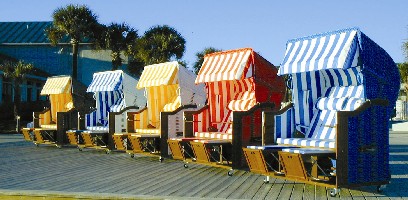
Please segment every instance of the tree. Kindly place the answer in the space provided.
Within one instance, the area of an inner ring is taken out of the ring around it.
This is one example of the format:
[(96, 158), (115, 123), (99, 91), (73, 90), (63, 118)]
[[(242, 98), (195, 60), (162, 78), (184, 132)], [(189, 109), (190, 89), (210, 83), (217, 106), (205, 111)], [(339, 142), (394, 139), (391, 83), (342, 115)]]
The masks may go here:
[[(400, 72), (401, 82), (402, 83), (408, 84), (408, 63), (406, 62), (404, 63), (399, 63), (397, 64)], [(408, 91), (408, 88), (407, 89)]]
[(116, 23), (112, 23), (107, 27), (105, 27), (102, 36), (96, 40), (97, 47), (101, 49), (111, 49), (112, 65), (112, 70), (117, 70), (119, 66), (121, 66), (123, 61), (121, 57), (121, 52), (124, 52), (125, 55), (129, 55), (129, 52), (133, 49), (137, 39), (138, 39), (137, 31), (130, 27), (124, 23), (120, 24)]
[(185, 52), (185, 45), (186, 41), (175, 29), (166, 25), (161, 26), (156, 26), (152, 27), (144, 33), (143, 37), (138, 40), (137, 44), (133, 50), (133, 54), (136, 60), (140, 60), (146, 65), (158, 63), (167, 62), (174, 59), (180, 60)]
[(0, 65), (0, 70), (2, 70), (5, 77), (10, 79), (14, 82), (13, 87), (14, 100), (13, 98), (14, 106), (14, 116), (16, 120), (20, 113), (21, 92), (20, 87), (20, 86), (25, 78), (26, 74), (33, 70), (33, 65), (29, 63), (28, 64), (21, 61), (16, 62), (10, 61), (4, 61), (2, 65)]
[(97, 37), (97, 34), (100, 33), (101, 27), (97, 20), (97, 16), (87, 7), (83, 5), (73, 5), (71, 4), (64, 8), (62, 7), (56, 9), (53, 14), (53, 25), (46, 29), (46, 33), (53, 46), (57, 45), (62, 38), (67, 37), (70, 39), (70, 43), (72, 46), (72, 52), (73, 56), (72, 63), (72, 75), (73, 79), (77, 79), (78, 46), (80, 42), (82, 42), (87, 38), (88, 40)]
[(212, 48), (214, 47), (208, 47), (203, 50), (204, 51), (198, 52), (196, 53), (196, 57), (197, 59), (193, 66), (193, 67), (195, 74), (199, 74), (198, 73), (204, 61), (204, 55), (212, 53), (221, 51), (223, 50)]

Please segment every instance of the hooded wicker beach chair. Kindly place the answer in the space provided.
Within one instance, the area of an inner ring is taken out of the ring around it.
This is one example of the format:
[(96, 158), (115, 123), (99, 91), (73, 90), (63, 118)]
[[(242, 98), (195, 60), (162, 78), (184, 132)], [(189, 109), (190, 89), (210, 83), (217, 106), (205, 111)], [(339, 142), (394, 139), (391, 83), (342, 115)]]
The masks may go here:
[(398, 94), (399, 80), (399, 73), (397, 67), (389, 55), (380, 47), (357, 28), (351, 28), (287, 41), (285, 57), (279, 71), (279, 75), (289, 75), (292, 94), (292, 104), (277, 112), (264, 112), (265, 135), (267, 143), (273, 145), (255, 146), (249, 146), (244, 149), (247, 161), (251, 171), (271, 176), (324, 186), (333, 189), (329, 192), (334, 197), (338, 192), (338, 188), (371, 185), (377, 185), (379, 190), (390, 181), (388, 141), (389, 137), (389, 120)]
[(197, 111), (185, 112), (185, 128), (184, 138), (173, 138), (168, 141), (172, 152), (173, 158), (184, 160), (194, 153), (194, 160), (198, 162), (210, 164), (217, 163), (232, 164), (233, 168), (238, 168), (243, 158), (242, 153), (242, 145), (254, 144), (257, 140), (261, 138), (261, 110), (274, 110), (275, 106), (279, 107), (284, 95), (284, 82), (283, 78), (277, 76), (277, 68), (251, 49), (249, 48), (238, 49), (208, 54), (204, 57), (204, 61), (196, 79), (195, 83), (205, 83), (208, 101), (205, 107)]
[[(94, 110), (85, 116), (84, 129), (66, 131), (72, 145), (78, 144), (79, 151), (85, 148), (104, 149), (108, 154), (110, 151), (109, 144), (113, 145), (113, 141), (110, 140), (110, 136), (117, 130), (125, 129), (126, 113), (112, 120), (109, 117), (109, 113), (114, 112), (119, 112), (129, 107), (128, 111), (136, 111), (145, 104), (145, 100), (142, 91), (134, 90), (134, 86), (137, 82), (137, 80), (119, 69), (114, 71), (109, 71), (94, 73), (92, 83), (87, 87), (87, 92), (92, 93), (96, 102)], [(110, 121), (117, 121), (116, 126), (110, 126)]]
[[(33, 140), (36, 145), (43, 144), (48, 144), (55, 145), (59, 147), (68, 143), (65, 133), (66, 130), (76, 128), (78, 127), (78, 111), (86, 110), (93, 102), (86, 99), (86, 87), (80, 83), (74, 80), (69, 76), (55, 76), (53, 77), (49, 77), (42, 89), (40, 95), (47, 95), (50, 102), (50, 107), (45, 109), (44, 111), (33, 113), (33, 120), (34, 128), (25, 128), (21, 131), (26, 139), (33, 138)], [(30, 137), (30, 132), (34, 133), (34, 137)]]
[(128, 113), (127, 128), (127, 133), (117, 132), (113, 137), (117, 149), (123, 150), (127, 149), (133, 158), (135, 153), (160, 153), (161, 159), (168, 156), (167, 137), (174, 137), (183, 132), (183, 111), (194, 110), (205, 104), (204, 84), (194, 85), (195, 75), (177, 62), (167, 62), (145, 66), (137, 86), (138, 89), (144, 89), (147, 100), (147, 106), (139, 111)]

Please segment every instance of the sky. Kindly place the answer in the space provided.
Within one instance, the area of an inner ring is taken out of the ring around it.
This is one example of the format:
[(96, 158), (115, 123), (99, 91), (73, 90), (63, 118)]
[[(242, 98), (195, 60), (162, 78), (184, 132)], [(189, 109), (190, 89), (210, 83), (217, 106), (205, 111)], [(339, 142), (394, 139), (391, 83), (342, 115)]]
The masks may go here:
[(255, 0), (251, 1), (233, 0), (207, 0), (203, 1), (185, 0), (81, 0), (0, 0), (0, 21), (52, 21), (52, 14), (55, 9), (71, 4), (87, 5), (98, 17), (98, 21), (104, 24), (125, 22), (137, 30), (140, 36), (153, 25), (168, 25), (176, 29), (186, 40), (186, 51), (183, 58), (191, 68), (196, 59), (195, 54), (207, 47), (213, 47), (218, 49), (227, 50), (248, 47), (252, 48), (266, 59), (275, 65), (280, 65), (284, 56), (287, 40), (304, 36), (351, 27), (357, 27), (369, 37), (387, 51), (396, 63), (405, 62), (405, 56), (401, 45), (408, 40), (408, 0), (343, 0), (339, 1), (321, 0), (310, 0), (306, 1), (296, 0)]

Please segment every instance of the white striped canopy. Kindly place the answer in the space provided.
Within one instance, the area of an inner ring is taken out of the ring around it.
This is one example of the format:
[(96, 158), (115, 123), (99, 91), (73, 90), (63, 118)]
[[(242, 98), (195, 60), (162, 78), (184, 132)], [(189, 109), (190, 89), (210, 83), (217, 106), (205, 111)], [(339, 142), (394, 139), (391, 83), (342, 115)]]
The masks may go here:
[(249, 67), (251, 63), (248, 63), (250, 56), (254, 51), (250, 48), (244, 48), (235, 50), (220, 52), (208, 54), (204, 57), (204, 61), (202, 66), (197, 76), (195, 83), (213, 82), (217, 81), (234, 80), (238, 80), (243, 79), (248, 71)]
[(69, 76), (57, 76), (55, 77), (51, 77), (47, 78), (47, 80), (41, 91), (40, 95), (58, 94), (69, 93), (71, 92), (71, 77)]
[(87, 91), (88, 92), (110, 91), (122, 90), (123, 71), (119, 70), (114, 70), (116, 71), (110, 71), (95, 73), (93, 75), (93, 79), (90, 85), (88, 86)]
[(315, 71), (323, 69), (345, 69), (351, 67), (358, 47), (357, 33), (359, 29), (347, 29), (334, 32), (306, 37), (287, 41), (286, 51), (284, 59), (278, 72), (279, 75), (298, 73), (311, 71)]
[(177, 84), (178, 82), (178, 77), (177, 77), (179, 66), (178, 62), (174, 61), (175, 62), (169, 62), (145, 66), (139, 81), (137, 85), (137, 89), (141, 89), (145, 87), (159, 86), (164, 85), (168, 85)]

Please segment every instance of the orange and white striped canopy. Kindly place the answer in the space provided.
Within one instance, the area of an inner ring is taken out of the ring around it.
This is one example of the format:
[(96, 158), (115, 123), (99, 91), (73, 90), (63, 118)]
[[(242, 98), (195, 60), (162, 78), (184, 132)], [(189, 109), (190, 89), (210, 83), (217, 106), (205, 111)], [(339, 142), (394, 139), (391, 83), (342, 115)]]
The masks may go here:
[(204, 61), (202, 66), (197, 76), (195, 83), (213, 82), (218, 81), (235, 80), (239, 80), (245, 78), (251, 63), (247, 61), (249, 61), (253, 51), (251, 48), (243, 48), (241, 49), (219, 52), (208, 54), (204, 57)]
[(145, 66), (139, 81), (138, 80), (137, 89), (141, 89), (145, 87), (159, 86), (164, 85), (168, 85), (177, 84), (178, 82), (178, 78), (177, 74), (178, 74), (179, 65), (177, 61), (173, 61), (175, 62), (169, 62)]

